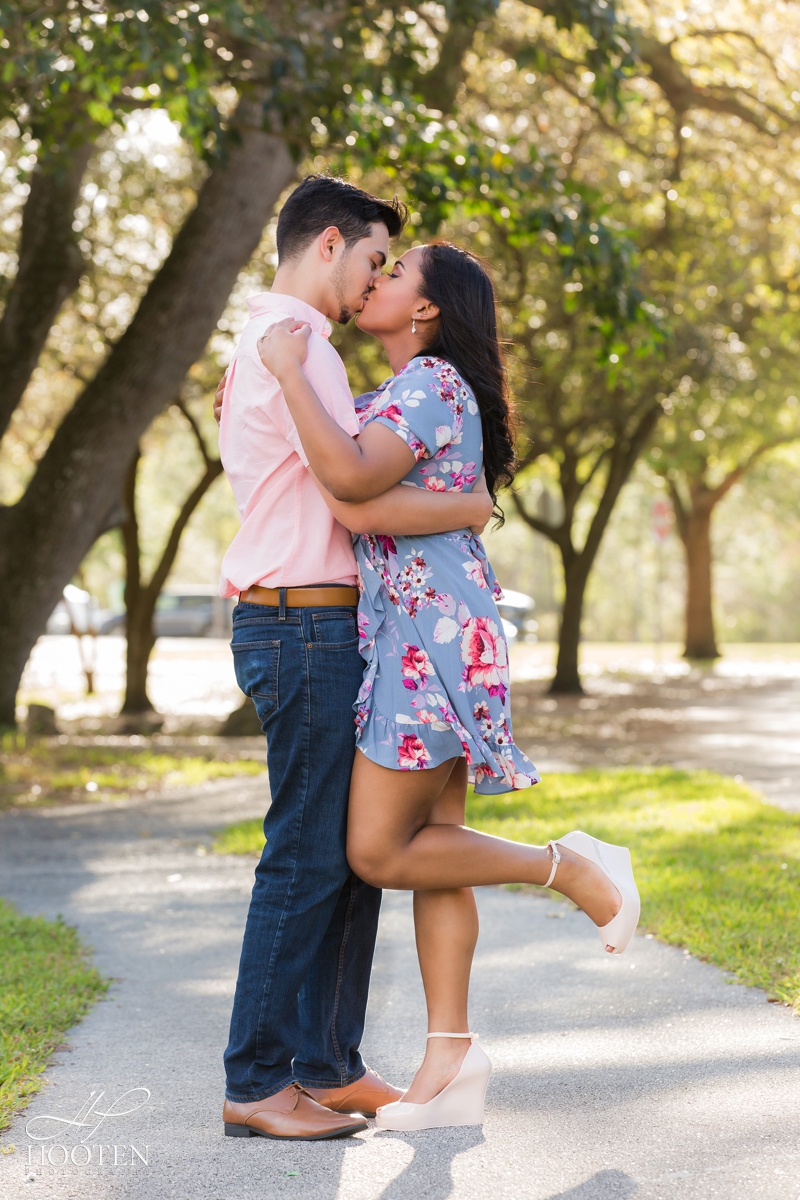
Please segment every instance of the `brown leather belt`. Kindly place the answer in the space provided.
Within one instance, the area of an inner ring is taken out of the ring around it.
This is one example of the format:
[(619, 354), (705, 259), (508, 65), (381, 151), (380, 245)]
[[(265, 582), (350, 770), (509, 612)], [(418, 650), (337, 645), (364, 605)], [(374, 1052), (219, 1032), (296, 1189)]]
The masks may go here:
[(302, 607), (357, 607), (359, 596), (357, 586), (337, 585), (314, 587), (296, 587), (283, 589), (269, 588), (255, 585), (240, 594), (239, 599), (242, 602), (279, 607), (281, 590), (285, 593), (284, 605), (289, 608)]

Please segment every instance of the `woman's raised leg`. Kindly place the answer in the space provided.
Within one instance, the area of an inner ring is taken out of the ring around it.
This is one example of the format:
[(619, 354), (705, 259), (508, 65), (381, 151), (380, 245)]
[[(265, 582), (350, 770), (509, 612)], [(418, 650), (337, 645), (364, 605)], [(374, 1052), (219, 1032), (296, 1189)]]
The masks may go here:
[[(458, 824), (429, 824), (431, 811), (448, 783), (456, 759), (423, 771), (401, 771), (384, 768), (357, 751), (353, 768), (348, 816), (348, 859), (355, 872), (373, 886), (416, 891), (429, 891), (516, 882), (544, 885), (551, 874), (552, 862), (550, 848), (532, 846), (487, 835)], [(621, 895), (600, 867), (564, 846), (553, 887), (573, 901), (601, 928), (611, 921), (621, 906)]]

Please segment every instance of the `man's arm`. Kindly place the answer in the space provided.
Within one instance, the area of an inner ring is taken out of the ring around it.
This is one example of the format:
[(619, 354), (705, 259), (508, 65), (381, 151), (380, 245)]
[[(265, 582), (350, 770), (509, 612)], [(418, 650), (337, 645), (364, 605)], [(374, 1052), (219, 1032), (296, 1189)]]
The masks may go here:
[(479, 535), (492, 516), (493, 504), (482, 473), (471, 494), (454, 491), (433, 492), (426, 489), (398, 484), (372, 500), (360, 502), (337, 501), (320, 483), (310, 470), (312, 477), (335, 518), (353, 533), (368, 533), (400, 536), (433, 534), (468, 528)]

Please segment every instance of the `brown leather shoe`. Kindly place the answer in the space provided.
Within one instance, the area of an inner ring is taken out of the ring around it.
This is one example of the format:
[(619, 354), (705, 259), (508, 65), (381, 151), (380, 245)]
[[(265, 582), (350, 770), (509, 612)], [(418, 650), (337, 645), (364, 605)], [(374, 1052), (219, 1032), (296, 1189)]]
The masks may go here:
[(348, 1136), (367, 1129), (367, 1122), (342, 1114), (333, 1115), (330, 1109), (319, 1104), (300, 1086), (293, 1083), (281, 1091), (263, 1100), (246, 1103), (238, 1103), (225, 1099), (223, 1111), (225, 1136), (246, 1137), (258, 1136), (278, 1140), (320, 1140)]
[(373, 1070), (367, 1068), (365, 1075), (350, 1085), (338, 1088), (322, 1089), (309, 1087), (304, 1089), (319, 1104), (334, 1112), (347, 1113), (357, 1113), (370, 1118), (374, 1117), (378, 1107), (398, 1100), (403, 1096), (403, 1091), (389, 1084)]

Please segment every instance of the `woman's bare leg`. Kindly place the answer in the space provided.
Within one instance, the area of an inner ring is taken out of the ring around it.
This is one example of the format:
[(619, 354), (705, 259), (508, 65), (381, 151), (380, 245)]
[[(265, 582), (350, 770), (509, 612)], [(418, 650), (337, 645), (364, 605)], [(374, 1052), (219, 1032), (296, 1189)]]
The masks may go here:
[[(358, 875), (375, 886), (413, 890), (417, 947), (427, 1002), (429, 1032), (468, 1032), (468, 985), (478, 926), (472, 885), (518, 882), (546, 883), (552, 864), (549, 850), (490, 837), (464, 827), (467, 766), (463, 758), (453, 759), (435, 768), (418, 772), (399, 772), (380, 767), (357, 752), (352, 776), (348, 820), (348, 860)], [(559, 890), (570, 896), (600, 925), (612, 919), (622, 902), (617, 890), (598, 867), (563, 848), (558, 875)], [(469, 1040), (438, 1038), (427, 1041), (425, 1059), (405, 1097), (412, 1103), (426, 1103), (454, 1078), (469, 1047)]]
[[(429, 824), (431, 811), (448, 781), (456, 759), (427, 770), (408, 772), (387, 769), (368, 760), (363, 753), (357, 751), (351, 782), (348, 822), (348, 859), (355, 872), (373, 886), (416, 891), (425, 891), (517, 882), (545, 885), (552, 867), (550, 849), (504, 840), (455, 824)], [(566, 848), (561, 848), (561, 860), (553, 887), (576, 903), (599, 927), (608, 923), (618, 911), (622, 901), (617, 889), (597, 866)]]
[[(426, 999), (428, 1018), (428, 1032), (470, 1032), (467, 1005), (472, 959), (478, 935), (478, 916), (472, 888), (455, 888), (414, 892), (414, 911), (416, 942)], [(468, 1039), (437, 1039), (427, 1041), (425, 1058), (404, 1098), (415, 1103), (426, 1103), (441, 1091), (456, 1075), (470, 1044)], [(451, 773), (430, 813), (430, 824), (463, 826), (467, 781), (466, 761), (459, 759), (454, 762)]]

